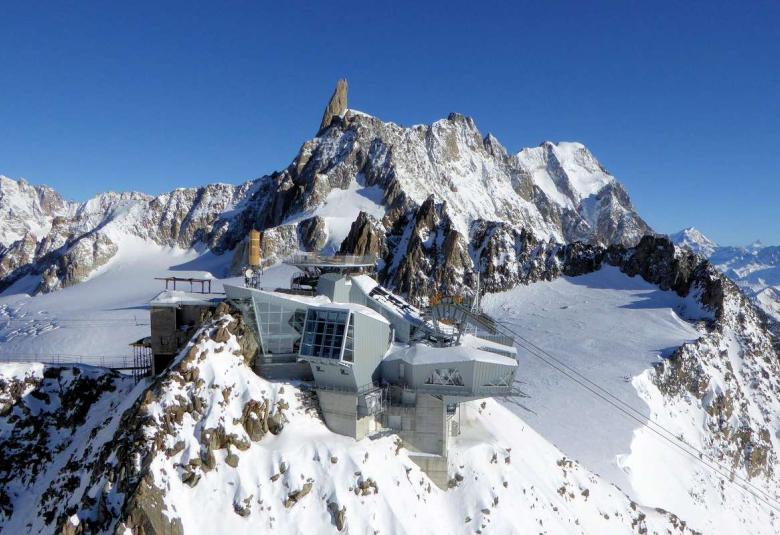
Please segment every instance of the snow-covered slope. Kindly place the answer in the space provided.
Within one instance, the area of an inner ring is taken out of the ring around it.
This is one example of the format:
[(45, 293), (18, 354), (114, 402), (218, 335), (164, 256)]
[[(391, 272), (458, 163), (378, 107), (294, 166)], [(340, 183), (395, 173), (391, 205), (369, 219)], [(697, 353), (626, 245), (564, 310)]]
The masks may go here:
[(0, 247), (9, 245), (18, 240), (28, 233), (41, 237), (45, 235), (50, 231), (53, 219), (57, 217), (66, 217), (75, 210), (75, 203), (68, 203), (52, 189), (45, 186), (34, 186), (23, 180), (16, 181), (0, 174)]
[(409, 236), (418, 229), (421, 212), (428, 202), (438, 215), (428, 230), (442, 238), (436, 245), (446, 262), (459, 255), (459, 268), (473, 270), (475, 260), (466, 253), (474, 244), (474, 232), (505, 223), (541, 239), (564, 243), (580, 240), (595, 243), (632, 245), (651, 230), (633, 208), (625, 190), (581, 143), (549, 143), (511, 155), (492, 135), (482, 136), (472, 119), (455, 113), (430, 125), (400, 126), (350, 109), (336, 109), (347, 104), (345, 85), (317, 137), (305, 142), (288, 168), (240, 185), (212, 184), (199, 188), (180, 189), (155, 197), (138, 193), (104, 193), (83, 203), (66, 202), (51, 189), (0, 178), (0, 291), (24, 276), (39, 277), (35, 292), (49, 292), (84, 281), (95, 270), (112, 260), (125, 236), (137, 237), (161, 246), (185, 248), (207, 246), (217, 255), (231, 253), (234, 268), (240, 268), (246, 234), (253, 227), (265, 231), (264, 252), (270, 263), (295, 250), (341, 251), (356, 221), (366, 228), (365, 213), (377, 235), (376, 248), (389, 270), (382, 274), (387, 281), (397, 277), (396, 267), (403, 272), (422, 266), (401, 266)]
[[(683, 298), (636, 278), (630, 278), (615, 268), (605, 267), (595, 273), (534, 284), (486, 297), (485, 306), (490, 313), (501, 318), (526, 339), (614, 395), (616, 399), (635, 409), (637, 418), (661, 424), (672, 444), (631, 418), (528, 351), (520, 349), (521, 366), (517, 386), (524, 396), (505, 400), (503, 404), (567, 454), (626, 491), (637, 502), (676, 511), (693, 528), (705, 533), (774, 533), (778, 528), (774, 509), (701, 463), (713, 461), (726, 475), (748, 480), (773, 503), (777, 501), (778, 443), (780, 392), (776, 381), (765, 380), (780, 372), (777, 360), (764, 361), (766, 355), (774, 355), (759, 323), (736, 292), (730, 295), (721, 333), (707, 326), (714, 316), (691, 295)], [(707, 456), (700, 460), (699, 449)]]
[(493, 135), (482, 136), (471, 118), (455, 114), (429, 125), (418, 125), (407, 128), (347, 109), (343, 117), (335, 121), (319, 137), (307, 142), (291, 168), (279, 179), (305, 183), (305, 199), (293, 199), (293, 205), (298, 204), (305, 208), (333, 188), (346, 188), (353, 178), (362, 174), (369, 185), (382, 187), (386, 204), (391, 207), (421, 206), (431, 194), (438, 203), (446, 203), (455, 230), (467, 238), (473, 221), (480, 220), (507, 222), (525, 228), (541, 238), (559, 241), (585, 240), (606, 243), (634, 243), (650, 229), (633, 210), (627, 196), (615, 179), (605, 171), (588, 150), (579, 143), (545, 143), (537, 149), (525, 149), (517, 155), (510, 155)]
[[(531, 396), (471, 404), (462, 414), (463, 433), (456, 441), (451, 468), (464, 479), (446, 493), (435, 489), (395, 445), (392, 436), (358, 443), (329, 433), (318, 418), (304, 409), (312, 401), (297, 386), (270, 383), (256, 376), (235, 353), (236, 341), (211, 329), (193, 354), (186, 350), (179, 369), (154, 385), (122, 423), (116, 421), (142, 394), (115, 386), (123, 397), (121, 406), (93, 418), (104, 426), (86, 441), (85, 452), (58, 461), (40, 482), (14, 486), (11, 501), (26, 504), (2, 525), (15, 528), (32, 515), (53, 514), (62, 523), (75, 511), (81, 524), (144, 521), (166, 504), (165, 518), (179, 518), (185, 533), (192, 525), (211, 526), (217, 521), (240, 532), (259, 526), (284, 532), (333, 524), (342, 510), (352, 533), (374, 523), (389, 532), (425, 532), (430, 511), (436, 511), (448, 532), (527, 532), (535, 526), (554, 532), (637, 532), (644, 526), (662, 532), (683, 521), (653, 511), (656, 506), (673, 512), (695, 529), (708, 533), (773, 533), (776, 528), (768, 508), (643, 431), (636, 421), (628, 420), (521, 351), (520, 390)], [(718, 300), (718, 285), (703, 284), (713, 273), (687, 265), (690, 259), (671, 249), (659, 254), (668, 242), (648, 238), (638, 250), (605, 252), (573, 247), (549, 250), (550, 258), (518, 256), (506, 264), (539, 282), (485, 298), (486, 308), (523, 335), (613, 391), (647, 418), (658, 421), (773, 496), (777, 488), (778, 383), (767, 378), (780, 376), (776, 361), (761, 360), (772, 353), (771, 339), (736, 290), (726, 288), (727, 304)], [(159, 288), (151, 277), (168, 268), (218, 272), (225, 258), (161, 248), (142, 263), (137, 255), (119, 256), (87, 282), (55, 293), (30, 297), (13, 294), (1, 300), (16, 315), (18, 327), (36, 328), (38, 317), (46, 316), (54, 328), (12, 336), (2, 343), (2, 350), (72, 347), (74, 353), (121, 347), (148, 332), (147, 326), (109, 321), (146, 316), (145, 303)], [(213, 451), (216, 469), (203, 470), (204, 431), (219, 421), (242, 438), (240, 418), (249, 399), (272, 404), (283, 398), (289, 423), (283, 432), (252, 441)], [(592, 274), (555, 280), (563, 272), (597, 267), (607, 261), (682, 291), (684, 277), (695, 277), (686, 299), (606, 266)], [(34, 497), (45, 484), (59, 490), (69, 480), (78, 492), (66, 492), (68, 503), (52, 499), (36, 505)], [(128, 482), (117, 484), (117, 463), (126, 463), (128, 442), (138, 471)], [(282, 267), (266, 270), (268, 285), (287, 283), (291, 272)], [(303, 490), (311, 477), (309, 492), (289, 508), (283, 505), (292, 493)], [(67, 319), (108, 319), (85, 327)], [(25, 373), (15, 364), (9, 374)], [(690, 323), (689, 318), (703, 318), (705, 323)], [(285, 473), (273, 479), (285, 462)], [(375, 496), (369, 476), (379, 490)]]
[[(255, 375), (239, 353), (239, 342), (230, 332), (240, 333), (242, 328), (225, 315), (190, 347), (167, 374), (144, 391), (143, 383), (128, 393), (128, 386), (109, 376), (96, 382), (95, 393), (72, 425), (56, 427), (66, 397), (77, 393), (63, 378), (95, 375), (86, 368), (65, 369), (16, 366), (2, 367), (3, 415), (0, 419), (0, 439), (4, 453), (2, 480), (13, 477), (13, 485), (4, 487), (2, 518), (4, 531), (35, 533), (65, 532), (202, 534), (271, 531), (279, 533), (524, 533), (540, 531), (554, 533), (685, 533), (684, 523), (675, 515), (636, 504), (617, 489), (566, 456), (530, 428), (519, 417), (493, 401), (468, 403), (461, 418), (463, 431), (452, 447), (453, 477), (449, 491), (438, 490), (415, 465), (393, 435), (358, 442), (329, 432), (316, 413), (311, 393), (291, 384), (270, 383)], [(54, 436), (65, 446), (49, 454), (36, 450), (32, 465), (24, 448), (27, 438)], [(38, 421), (34, 437), (26, 433)]]
[(112, 260), (125, 240), (144, 239), (149, 246), (189, 248), (208, 245), (207, 239), (218, 216), (229, 213), (241, 199), (255, 187), (249, 182), (241, 186), (214, 184), (199, 188), (181, 189), (156, 197), (133, 192), (101, 194), (83, 203), (65, 202), (51, 189), (1, 177), (0, 182), (0, 257), (0, 292), (24, 277), (38, 281), (30, 290), (34, 292), (48, 292), (70, 286), (88, 279), (93, 272)]
[[(0, 357), (108, 356), (112, 365), (128, 354), (126, 344), (148, 334), (146, 303), (161, 287), (152, 277), (170, 274), (215, 275), (214, 291), (222, 278), (242, 266), (247, 230), (263, 229), (263, 259), (269, 265), (297, 249), (378, 254), (381, 281), (421, 304), (436, 291), (455, 295), (474, 291), (477, 270), (488, 307), (501, 321), (612, 391), (644, 419), (662, 424), (683, 448), (727, 466), (726, 480), (673, 450), (633, 419), (625, 421), (523, 353), (518, 388), (530, 396), (467, 404), (461, 416), (463, 432), (452, 447), (452, 488), (445, 492), (432, 486), (390, 435), (357, 442), (329, 433), (313, 410), (313, 398), (303, 385), (271, 383), (253, 374), (237, 345), (246, 330), (226, 315), (205, 330), (162, 378), (137, 387), (106, 369), (3, 364), (0, 377), (0, 527), (5, 532), (80, 533), (273, 531), (309, 533), (346, 525), (350, 533), (379, 532), (613, 533), (684, 532), (688, 526), (707, 533), (774, 533), (779, 530), (773, 507), (735, 487), (743, 478), (777, 503), (780, 441), (780, 373), (777, 344), (759, 312), (709, 264), (663, 238), (651, 236), (619, 184), (580, 143), (548, 143), (510, 155), (491, 134), (483, 137), (471, 119), (455, 114), (433, 124), (402, 127), (346, 108), (345, 86), (315, 138), (306, 142), (287, 169), (238, 186), (218, 184), (153, 197), (138, 193), (106, 193), (80, 204), (63, 201), (50, 190), (4, 179), (0, 184), (0, 240), (15, 240), (0, 247)], [(767, 280), (758, 256), (733, 271)], [(286, 284), (292, 273), (286, 268), (267, 269), (265, 285)], [(689, 245), (706, 243), (688, 231)]]
[[(38, 282), (34, 278), (21, 280), (0, 295), (0, 359), (17, 359), (47, 362), (65, 361), (110, 366), (129, 365), (132, 353), (129, 344), (149, 334), (148, 302), (164, 288), (164, 283), (154, 278), (166, 276), (212, 278), (212, 292), (221, 292), (228, 258), (194, 250), (156, 246), (138, 238), (128, 238), (123, 241), (115, 258), (84, 282), (53, 293), (32, 296), (28, 295)], [(280, 264), (266, 271), (263, 283), (272, 287), (287, 285), (294, 269)]]
[[(487, 312), (503, 321), (525, 338), (577, 369), (597, 383), (606, 385), (623, 400), (648, 416), (649, 411), (630, 381), (684, 343), (695, 340), (702, 334), (689, 319), (709, 316), (695, 301), (682, 298), (670, 291), (662, 291), (638, 277), (630, 278), (613, 267), (605, 267), (597, 272), (577, 277), (565, 277), (549, 282), (541, 282), (486, 296), (484, 306)], [(590, 468), (630, 492), (629, 478), (617, 463), (617, 456), (628, 453), (637, 422), (609, 414), (610, 407), (528, 352), (520, 350), (521, 370), (518, 375), (524, 398), (507, 400), (507, 404), (542, 435)]]
[(710, 260), (715, 266), (741, 287), (743, 291), (757, 303), (762, 309), (776, 320), (780, 322), (780, 246), (765, 246), (759, 241), (745, 247), (720, 246), (692, 227), (670, 236), (675, 244), (686, 247)]

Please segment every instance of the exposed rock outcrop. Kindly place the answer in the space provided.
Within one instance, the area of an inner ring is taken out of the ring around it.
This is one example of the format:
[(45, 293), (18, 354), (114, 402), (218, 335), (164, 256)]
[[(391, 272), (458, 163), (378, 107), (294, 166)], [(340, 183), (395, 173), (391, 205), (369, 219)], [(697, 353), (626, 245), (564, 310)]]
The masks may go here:
[[(2, 178), (0, 193), (0, 228), (9, 229), (0, 239), (0, 290), (27, 275), (43, 277), (37, 291), (50, 291), (79, 281), (114, 254), (104, 240), (115, 241), (117, 236), (130, 235), (164, 246), (207, 246), (217, 255), (233, 252), (233, 274), (243, 266), (245, 236), (251, 228), (264, 231), (264, 259), (268, 265), (297, 249), (316, 250), (330, 246), (348, 251), (378, 251), (384, 261), (383, 282), (405, 289), (430, 287), (419, 276), (420, 254), (437, 254), (430, 268), (436, 284), (448, 288), (473, 269), (467, 256), (474, 248), (472, 227), (480, 221), (495, 225), (505, 224), (545, 241), (633, 245), (651, 229), (635, 212), (624, 190), (582, 144), (552, 142), (511, 155), (493, 135), (482, 136), (472, 119), (456, 113), (430, 125), (419, 125), (407, 128), (347, 109), (347, 83), (341, 80), (328, 104), (318, 136), (304, 143), (289, 167), (238, 186), (223, 184), (181, 189), (155, 197), (137, 193), (104, 193), (82, 204), (64, 201), (51, 190)], [(381, 226), (353, 213), (358, 225), (344, 243), (332, 243), (331, 229), (316, 212), (332, 193), (354, 187), (371, 188), (371, 199), (381, 202)], [(432, 207), (438, 218), (424, 228), (417, 225), (419, 217), (430, 217)], [(91, 262), (73, 260), (94, 249)], [(439, 242), (427, 243), (420, 234), (427, 233)], [(401, 257), (410, 251), (413, 261), (402, 263)], [(297, 226), (290, 222), (309, 216)], [(404, 229), (414, 233), (404, 237)]]
[(319, 129), (320, 132), (329, 126), (334, 116), (342, 116), (346, 110), (348, 105), (347, 98), (348, 88), (347, 79), (340, 79), (337, 83), (335, 90), (328, 103), (324, 112), (322, 120)]
[(328, 237), (327, 228), (325, 221), (322, 217), (316, 216), (303, 220), (298, 224), (298, 228), (300, 243), (302, 247), (305, 251), (319, 251), (326, 245)]
[(388, 252), (385, 230), (381, 223), (365, 212), (361, 211), (356, 219), (352, 224), (349, 233), (342, 243), (340, 249), (339, 254), (350, 255), (374, 255), (378, 258), (384, 257)]

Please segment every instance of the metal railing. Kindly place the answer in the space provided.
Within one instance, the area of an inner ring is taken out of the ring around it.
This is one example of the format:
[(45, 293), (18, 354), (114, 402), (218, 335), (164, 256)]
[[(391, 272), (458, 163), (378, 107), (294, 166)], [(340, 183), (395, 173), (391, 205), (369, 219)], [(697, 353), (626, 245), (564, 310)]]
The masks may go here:
[(283, 262), (287, 264), (298, 266), (350, 267), (351, 266), (357, 267), (372, 266), (376, 264), (377, 259), (375, 255), (346, 255), (324, 256), (313, 253), (298, 253), (286, 258)]
[(509, 347), (514, 347), (514, 337), (499, 333), (495, 334), (483, 333), (478, 332), (474, 335), (480, 339), (492, 342)]
[(62, 354), (24, 354), (15, 353), (11, 354), (0, 354), (0, 362), (10, 362), (41, 363), (51, 365), (72, 365), (76, 364), (87, 365), (106, 368), (123, 371), (133, 371), (136, 367), (136, 361), (134, 355), (84, 355)]

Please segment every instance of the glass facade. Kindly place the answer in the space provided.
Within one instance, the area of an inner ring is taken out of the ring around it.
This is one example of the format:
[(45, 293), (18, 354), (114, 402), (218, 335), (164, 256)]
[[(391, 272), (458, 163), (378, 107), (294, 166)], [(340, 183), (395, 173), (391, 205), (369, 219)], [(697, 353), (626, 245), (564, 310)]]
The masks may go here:
[(263, 353), (267, 356), (284, 354), (288, 355), (298, 353), (306, 310), (295, 302), (279, 299), (263, 299), (253, 298), (255, 315), (260, 333), (260, 340)]
[[(350, 362), (353, 358), (352, 347), (352, 339), (353, 333), (348, 326), (350, 315), (348, 311), (340, 310), (331, 310), (324, 308), (310, 308), (307, 313), (304, 331), (300, 351), (301, 356), (341, 359), (342, 351), (345, 347), (345, 339), (350, 339), (349, 358)], [(347, 353), (343, 356), (347, 361)]]
[(351, 312), (349, 316), (349, 321), (347, 331), (344, 348), (343, 360), (349, 362), (354, 362), (354, 316)]

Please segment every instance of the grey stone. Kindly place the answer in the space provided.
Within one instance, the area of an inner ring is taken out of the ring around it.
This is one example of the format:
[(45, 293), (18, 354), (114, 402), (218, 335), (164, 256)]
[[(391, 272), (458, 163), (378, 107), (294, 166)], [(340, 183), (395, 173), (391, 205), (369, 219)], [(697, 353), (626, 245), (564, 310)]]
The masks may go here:
[(337, 82), (335, 90), (328, 103), (324, 112), (322, 120), (319, 129), (320, 132), (329, 126), (334, 116), (342, 116), (346, 110), (348, 105), (347, 101), (348, 85), (346, 79), (342, 79)]

